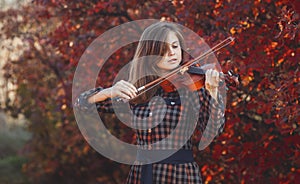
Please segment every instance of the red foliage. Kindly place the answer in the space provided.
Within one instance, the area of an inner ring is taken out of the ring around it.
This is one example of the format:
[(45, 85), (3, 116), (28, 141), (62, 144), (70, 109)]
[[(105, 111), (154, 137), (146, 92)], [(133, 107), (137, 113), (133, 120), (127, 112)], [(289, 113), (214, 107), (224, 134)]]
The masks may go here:
[[(19, 10), (10, 10), (0, 13), (0, 18), (4, 25), (1, 29), (6, 39), (20, 38), (29, 47), (17, 60), (8, 61), (4, 69), (7, 80), (17, 85), (15, 101), (7, 101), (6, 109), (14, 114), (23, 113), (30, 121), (29, 129), (34, 135), (26, 148), (29, 162), (23, 166), (23, 170), (38, 183), (50, 183), (54, 182), (69, 183), (88, 181), (107, 183), (119, 183), (126, 178), (128, 167), (105, 159), (90, 148), (84, 140), (75, 123), (72, 110), (71, 88), (74, 71), (82, 54), (92, 41), (110, 28), (129, 21), (147, 18), (171, 20), (184, 25), (200, 35), (211, 46), (228, 36), (236, 37), (234, 44), (222, 50), (217, 56), (224, 70), (232, 69), (241, 75), (241, 85), (237, 89), (228, 91), (227, 98), (226, 127), (223, 134), (205, 150), (196, 154), (204, 179), (207, 183), (263, 183), (295, 183), (300, 180), (299, 159), (299, 100), (300, 68), (298, 59), (300, 54), (299, 41), (299, 2), (283, 0), (270, 1), (242, 1), (238, 0), (224, 1), (194, 1), (188, 0), (160, 1), (95, 1), (37, 0)], [(105, 66), (106, 70), (100, 71), (99, 80), (103, 86), (110, 86), (118, 69), (130, 60), (134, 51), (133, 46), (122, 49), (111, 56)], [(109, 124), (121, 140), (132, 141), (132, 137), (128, 137), (127, 129), (116, 123)], [(97, 59), (97, 56), (90, 55), (90, 59)]]

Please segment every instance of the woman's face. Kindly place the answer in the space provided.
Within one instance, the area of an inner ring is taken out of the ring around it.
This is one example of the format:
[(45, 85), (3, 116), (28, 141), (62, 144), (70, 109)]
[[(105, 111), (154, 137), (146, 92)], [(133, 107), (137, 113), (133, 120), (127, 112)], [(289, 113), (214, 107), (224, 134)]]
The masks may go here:
[(166, 41), (168, 49), (167, 50), (167, 54), (166, 52), (162, 59), (162, 60), (157, 63), (158, 68), (160, 68), (161, 69), (163, 73), (174, 69), (178, 67), (181, 62), (182, 58), (182, 55), (180, 43), (178, 38), (174, 32), (170, 32), (167, 36)]

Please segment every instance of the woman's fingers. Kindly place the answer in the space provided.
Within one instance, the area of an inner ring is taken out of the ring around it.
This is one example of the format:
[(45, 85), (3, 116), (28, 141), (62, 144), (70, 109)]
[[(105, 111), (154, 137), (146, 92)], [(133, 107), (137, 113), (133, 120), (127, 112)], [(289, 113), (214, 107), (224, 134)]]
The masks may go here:
[(133, 98), (131, 96), (124, 92), (120, 91), (119, 93), (118, 91), (116, 96), (126, 99), (128, 99)]
[(215, 70), (211, 69), (209, 69), (206, 71), (206, 75), (205, 73), (206, 77), (205, 84), (210, 86), (211, 87), (218, 87), (219, 83), (219, 72)]
[(130, 83), (126, 81), (123, 81), (123, 82), (126, 88), (127, 86), (128, 90), (130, 93), (132, 97), (136, 96), (137, 92), (137, 90), (134, 85), (133, 85)]
[(112, 97), (118, 96), (122, 98), (128, 99), (133, 98), (136, 96), (136, 91), (137, 91), (135, 87), (130, 83), (126, 81), (122, 80), (118, 82), (113, 86), (112, 91)]
[(130, 83), (126, 81), (122, 81), (124, 80), (121, 81), (124, 88), (122, 88), (124, 93), (125, 93), (131, 97), (129, 98), (132, 98), (136, 96), (136, 91), (137, 91), (135, 87), (135, 86)]
[(206, 74), (205, 78), (206, 76), (205, 83), (205, 87), (209, 92), (213, 99), (217, 100), (218, 91), (219, 81), (219, 72), (215, 70), (210, 69), (206, 71), (205, 76)]

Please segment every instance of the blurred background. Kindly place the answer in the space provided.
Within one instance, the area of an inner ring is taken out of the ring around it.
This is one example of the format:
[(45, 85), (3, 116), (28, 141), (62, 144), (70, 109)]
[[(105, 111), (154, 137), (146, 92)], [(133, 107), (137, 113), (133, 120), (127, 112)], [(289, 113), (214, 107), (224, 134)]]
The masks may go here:
[[(89, 146), (78, 129), (72, 109), (72, 80), (76, 67), (81, 56), (90, 43), (103, 33), (111, 28), (130, 21), (142, 19), (153, 19), (173, 21), (191, 29), (204, 39), (208, 45), (212, 46), (229, 36), (236, 37), (233, 44), (219, 52), (215, 53), (224, 71), (232, 70), (240, 75), (241, 86), (229, 89), (227, 93), (226, 124), (223, 134), (204, 150), (195, 152), (196, 159), (200, 166), (204, 183), (273, 183), (292, 184), (300, 181), (299, 154), (300, 143), (299, 92), (300, 70), (299, 57), (300, 51), (299, 12), (300, 2), (296, 0), (252, 0), (248, 1), (236, 0), (205, 0), (201, 1), (183, 0), (157, 1), (159, 0), (144, 1), (92, 0), (88, 1), (78, 0), (69, 1), (65, 0), (0, 0), (0, 105), (0, 184), (60, 183), (115, 184), (125, 182), (130, 166), (117, 163), (102, 156)], [(130, 61), (134, 52), (134, 46), (129, 46), (119, 50), (109, 58), (99, 76), (99, 84), (105, 87), (111, 85), (114, 78), (120, 68)], [(107, 118), (105, 114), (101, 114), (111, 132), (129, 143), (134, 140), (134, 135), (116, 119)]]

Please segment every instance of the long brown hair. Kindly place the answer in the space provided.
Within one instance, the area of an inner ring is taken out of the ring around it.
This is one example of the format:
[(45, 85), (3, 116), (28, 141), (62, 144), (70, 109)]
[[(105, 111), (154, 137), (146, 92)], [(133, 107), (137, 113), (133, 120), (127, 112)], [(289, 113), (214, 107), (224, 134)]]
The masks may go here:
[[(133, 83), (137, 88), (143, 86), (148, 83), (158, 78), (160, 74), (160, 70), (157, 66), (157, 64), (162, 58), (166, 53), (168, 49), (166, 41), (167, 37), (170, 32), (174, 32), (178, 39), (181, 47), (182, 57), (182, 61), (184, 56), (184, 47), (185, 49), (184, 39), (181, 33), (179, 28), (176, 24), (169, 22), (158, 22), (151, 25), (145, 29), (140, 39), (134, 56), (132, 61), (130, 70), (129, 75), (129, 82)], [(141, 102), (148, 101), (155, 93), (158, 87), (156, 87), (140, 95), (135, 102)]]

